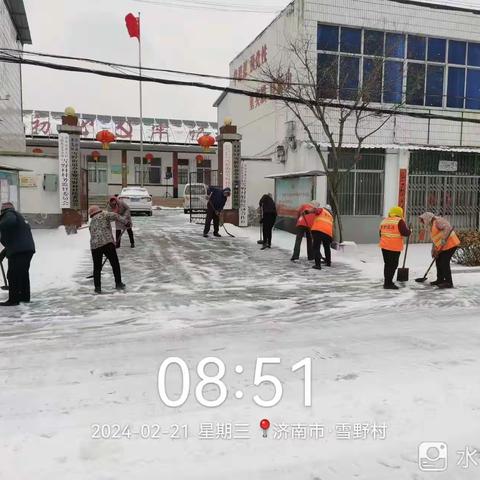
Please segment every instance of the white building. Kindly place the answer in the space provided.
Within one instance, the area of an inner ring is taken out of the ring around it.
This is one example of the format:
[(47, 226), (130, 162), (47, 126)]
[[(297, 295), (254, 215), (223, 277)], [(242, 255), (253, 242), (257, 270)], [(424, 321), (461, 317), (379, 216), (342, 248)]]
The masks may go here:
[[(339, 200), (343, 214), (345, 239), (367, 242), (377, 241), (379, 220), (393, 205), (404, 204), (410, 221), (426, 209), (448, 216), (458, 228), (478, 228), (480, 212), (480, 146), (479, 125), (467, 120), (480, 120), (480, 27), (478, 21), (480, 12), (467, 7), (442, 5), (410, 0), (295, 0), (243, 51), (230, 63), (230, 76), (243, 79), (229, 84), (234, 88), (276, 93), (269, 84), (250, 80), (265, 80), (265, 71), (288, 65), (299, 67), (292, 59), (290, 44), (310, 40), (308, 52), (313, 71), (322, 73), (328, 65), (336, 71), (336, 85), (333, 103), (350, 103), (349, 91), (361, 89), (369, 77), (373, 62), (381, 63), (381, 75), (369, 107), (389, 110), (396, 109), (416, 115), (374, 115), (363, 128), (369, 132), (385, 120), (385, 125), (363, 143), (362, 159), (345, 178)], [(324, 169), (318, 155), (300, 123), (282, 101), (266, 100), (229, 93), (221, 96), (216, 103), (219, 123), (230, 116), (242, 137), (242, 156), (264, 160), (271, 159), (271, 173), (291, 173)], [(325, 176), (314, 179), (300, 176), (295, 179), (276, 180), (276, 200), (285, 216), (291, 215), (295, 202), (313, 196), (325, 204), (329, 200)], [(315, 138), (328, 158), (329, 142), (319, 122), (305, 109), (303, 120), (313, 127)], [(343, 142), (346, 163), (357, 142), (353, 121), (347, 123)], [(257, 192), (273, 190), (272, 182), (249, 174), (248, 189)], [(328, 108), (329, 125), (338, 141), (338, 108)], [(450, 120), (417, 117), (419, 113), (454, 117)], [(251, 172), (255, 172), (255, 163), (251, 159), (248, 164)], [(253, 208), (255, 199), (249, 197), (249, 206)]]
[[(7, 154), (25, 152), (25, 141), (22, 113), (21, 65), (16, 64), (0, 62), (0, 201), (11, 201), (18, 207), (20, 202), (19, 195), (18, 167)], [(24, 6), (23, 0), (0, 0), (0, 48), (4, 48), (16, 50), (22, 50), (24, 44), (31, 43), (29, 28)]]

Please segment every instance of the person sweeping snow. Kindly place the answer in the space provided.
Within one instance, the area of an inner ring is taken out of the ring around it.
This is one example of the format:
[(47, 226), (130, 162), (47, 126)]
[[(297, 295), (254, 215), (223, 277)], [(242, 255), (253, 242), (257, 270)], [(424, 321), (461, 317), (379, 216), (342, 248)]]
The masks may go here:
[(121, 244), (121, 237), (124, 231), (126, 230), (128, 234), (131, 248), (135, 248), (134, 234), (133, 236), (132, 223), (131, 212), (129, 206), (122, 200), (120, 200), (114, 196), (109, 199), (108, 209), (110, 212), (117, 213), (127, 221), (126, 225), (121, 222), (116, 222), (116, 248), (120, 248)]
[(404, 247), (403, 237), (410, 237), (411, 232), (403, 219), (404, 210), (401, 207), (397, 206), (391, 208), (386, 218), (381, 222), (379, 231), (380, 239), (379, 245), (382, 251), (384, 262), (384, 289), (397, 290), (400, 288), (392, 281), (398, 267), (400, 255)]
[(312, 213), (306, 213), (318, 207), (320, 203), (314, 201), (300, 205), (297, 211), (296, 236), (294, 250), (290, 261), (295, 261), (299, 259), (300, 255), (301, 244), (305, 235), (307, 244), (307, 254), (308, 260), (313, 260), (314, 258), (311, 229), (315, 215)]
[(333, 240), (334, 230), (334, 221), (331, 206), (327, 205), (323, 208), (317, 208), (310, 211), (308, 213), (313, 213), (314, 215), (313, 223), (311, 228), (311, 232), (313, 239), (313, 251), (315, 262), (314, 269), (321, 270), (321, 262), (322, 258), (320, 250), (322, 244), (323, 244), (325, 256), (325, 263), (329, 268), (331, 265), (331, 244)]
[(203, 235), (206, 239), (207, 238), (213, 220), (214, 230), (213, 236), (217, 237), (221, 237), (219, 232), (220, 220), (220, 215), (223, 210), (228, 198), (231, 194), (231, 188), (220, 189), (215, 187), (209, 187), (207, 192), (208, 196), (207, 210)]
[(261, 222), (263, 229), (263, 245), (261, 251), (271, 247), (272, 236), (272, 232), (277, 216), (276, 204), (271, 193), (269, 193), (262, 196), (259, 202), (259, 206), (261, 210), (262, 214)]
[(120, 264), (117, 254), (111, 226), (111, 222), (117, 222), (126, 226), (128, 221), (116, 213), (107, 212), (103, 212), (99, 206), (94, 205), (89, 208), (89, 212), (90, 221), (89, 228), (91, 236), (90, 244), (94, 269), (94, 279), (95, 293), (102, 294), (101, 285), (101, 280), (102, 260), (104, 255), (109, 261), (112, 268), (115, 280), (115, 285), (117, 290), (122, 290), (126, 287), (122, 282)]
[(451, 260), (460, 243), (460, 241), (453, 228), (447, 220), (430, 212), (426, 212), (419, 216), (421, 224), (430, 229), (430, 235), (433, 243), (432, 250), (432, 256), (435, 260), (437, 271), (437, 279), (429, 284), (433, 286), (437, 286), (442, 289), (453, 288), (453, 283), (450, 265)]

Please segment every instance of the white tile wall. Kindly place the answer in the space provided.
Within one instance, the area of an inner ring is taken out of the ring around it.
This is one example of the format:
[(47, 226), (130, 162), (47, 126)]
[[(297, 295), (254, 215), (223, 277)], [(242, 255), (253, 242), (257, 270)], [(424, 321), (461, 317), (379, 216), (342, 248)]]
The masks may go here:
[[(16, 152), (21, 152), (25, 151), (25, 141), (22, 115), (21, 94), (21, 67), (18, 65), (4, 63), (0, 62), (0, 98), (3, 98), (7, 95), (11, 96), (9, 100), (0, 100), (0, 153), (5, 151)], [(22, 48), (21, 44), (17, 39), (17, 34), (5, 5), (4, 0), (0, 0), (0, 47), (18, 49)]]

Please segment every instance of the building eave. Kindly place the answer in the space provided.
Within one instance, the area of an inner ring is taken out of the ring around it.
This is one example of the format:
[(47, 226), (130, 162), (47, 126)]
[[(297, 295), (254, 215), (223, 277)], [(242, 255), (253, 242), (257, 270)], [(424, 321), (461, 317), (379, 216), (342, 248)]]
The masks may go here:
[(5, 0), (6, 7), (10, 14), (12, 21), (17, 32), (18, 39), (23, 45), (28, 44), (32, 44), (31, 34), (30, 31), (26, 12), (23, 0)]

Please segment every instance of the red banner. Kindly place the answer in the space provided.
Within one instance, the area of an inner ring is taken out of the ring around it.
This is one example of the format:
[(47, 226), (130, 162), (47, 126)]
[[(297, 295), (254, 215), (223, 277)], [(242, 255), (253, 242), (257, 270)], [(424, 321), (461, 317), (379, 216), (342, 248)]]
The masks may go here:
[(399, 184), (398, 206), (399, 206), (405, 211), (406, 206), (407, 184), (407, 173), (408, 175), (407, 169), (400, 169)]

